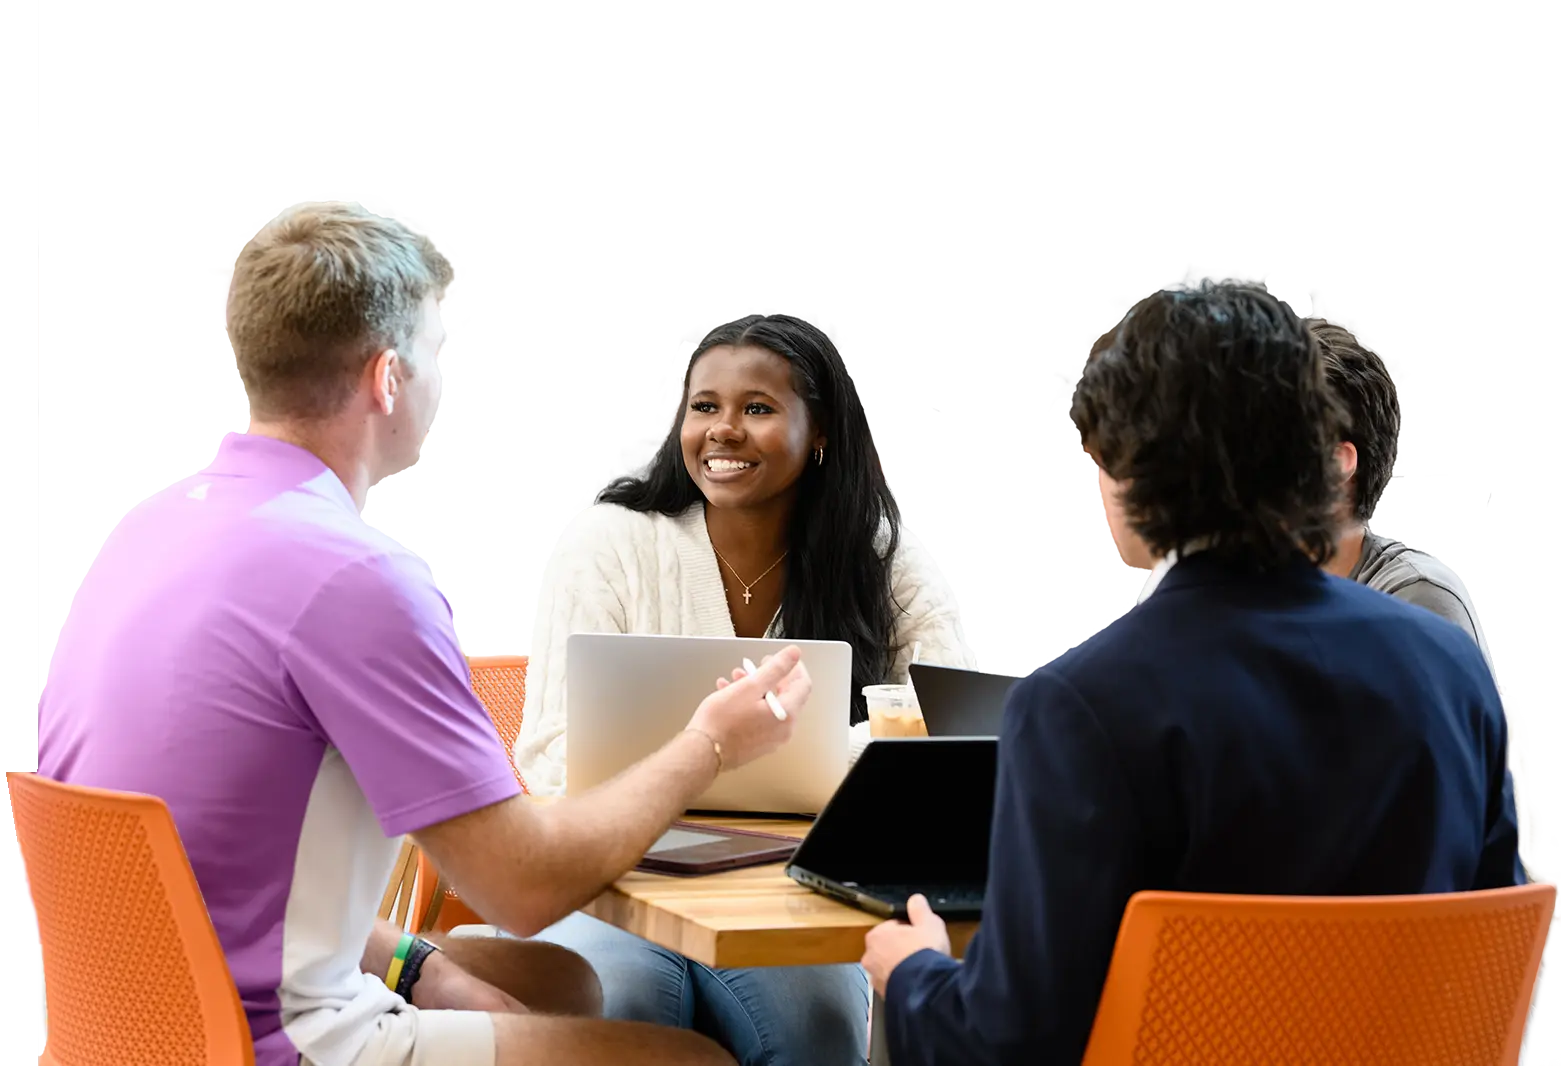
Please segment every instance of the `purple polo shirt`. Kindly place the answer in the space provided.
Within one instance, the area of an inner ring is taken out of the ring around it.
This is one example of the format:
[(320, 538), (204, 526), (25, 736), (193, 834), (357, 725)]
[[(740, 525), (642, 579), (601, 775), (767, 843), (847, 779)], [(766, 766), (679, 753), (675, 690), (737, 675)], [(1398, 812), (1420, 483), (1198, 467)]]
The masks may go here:
[(230, 434), (211, 467), (140, 504), (113, 531), (78, 591), (55, 652), (39, 711), (40, 773), (58, 781), (159, 795), (170, 806), (249, 1018), (259, 1066), (295, 1066), (301, 1055), (323, 1066), (346, 1066), (361, 1049), (382, 1013), (402, 1003), (377, 977), (360, 973), (359, 963), (398, 849), (397, 837), (514, 796), (519, 790), (507, 755), (472, 689), (448, 607), (422, 560), (365, 524), (342, 482), (311, 453), (269, 438)]

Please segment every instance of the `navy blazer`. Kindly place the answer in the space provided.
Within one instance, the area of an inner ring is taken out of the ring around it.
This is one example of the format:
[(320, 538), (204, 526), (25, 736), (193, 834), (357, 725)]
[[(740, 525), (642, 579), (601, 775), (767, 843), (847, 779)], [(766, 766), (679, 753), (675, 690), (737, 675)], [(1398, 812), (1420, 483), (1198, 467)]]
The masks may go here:
[(889, 1046), (895, 1066), (956, 1063), (1078, 1064), (1087, 1044), (1125, 904), (1139, 890), (1264, 894), (1345, 895), (1451, 892), (1522, 884), (1504, 713), (1493, 679), (1475, 643), (1459, 628), (1429, 612), (1299, 562), (1264, 574), (1205, 552), (1176, 563), (1150, 597), (1112, 625), (1015, 686), (1004, 713), (985, 916), (962, 964), (930, 951), (918, 952), (894, 970), (886, 994)]

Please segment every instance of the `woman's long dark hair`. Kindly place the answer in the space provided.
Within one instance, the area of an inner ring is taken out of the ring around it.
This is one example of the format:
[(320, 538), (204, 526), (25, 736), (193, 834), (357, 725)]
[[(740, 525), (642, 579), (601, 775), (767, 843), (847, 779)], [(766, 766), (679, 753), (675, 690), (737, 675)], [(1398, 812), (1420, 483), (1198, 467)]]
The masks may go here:
[(691, 357), (684, 379), (682, 400), (671, 431), (642, 475), (614, 480), (596, 499), (643, 513), (680, 514), (705, 499), (685, 468), (680, 433), (687, 408), (688, 383), (695, 362), (714, 346), (760, 346), (786, 360), (791, 366), (794, 387), (827, 442), (823, 466), (809, 461), (801, 474), (789, 534), (790, 559), (779, 619), (782, 632), (790, 639), (847, 641), (853, 648), (852, 724), (866, 719), (862, 687), (884, 683), (898, 649), (893, 634), (900, 607), (892, 598), (890, 563), (899, 544), (900, 512), (885, 479), (863, 406), (837, 349), (824, 333), (803, 320), (783, 315), (751, 316), (718, 327), (706, 336)]

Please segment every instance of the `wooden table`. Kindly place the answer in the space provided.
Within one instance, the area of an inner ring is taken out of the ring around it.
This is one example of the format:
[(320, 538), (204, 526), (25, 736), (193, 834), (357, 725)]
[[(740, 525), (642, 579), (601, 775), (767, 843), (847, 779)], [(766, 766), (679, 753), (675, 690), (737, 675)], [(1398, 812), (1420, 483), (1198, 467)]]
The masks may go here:
[[(866, 933), (882, 919), (807, 889), (788, 878), (781, 863), (697, 877), (677, 877), (637, 872), (627, 874), (582, 910), (598, 919), (712, 967), (792, 966), (860, 962)], [(812, 824), (806, 821), (693, 816), (691, 822), (756, 830), (801, 838)], [(956, 955), (962, 954), (978, 923), (951, 923), (949, 931)]]
[[(586, 914), (714, 968), (813, 965), (860, 962), (867, 932), (882, 919), (799, 886), (784, 873), (784, 864), (773, 864), (698, 877), (684, 878), (631, 871), (583, 909)], [(689, 822), (749, 829), (802, 838), (812, 823), (801, 820), (694, 817)], [(875, 995), (872, 1060), (875, 1066), (888, 1063), (880, 1024), (884, 1013), (881, 1002)], [(974, 922), (950, 923), (949, 933), (956, 957), (962, 955), (978, 924)]]

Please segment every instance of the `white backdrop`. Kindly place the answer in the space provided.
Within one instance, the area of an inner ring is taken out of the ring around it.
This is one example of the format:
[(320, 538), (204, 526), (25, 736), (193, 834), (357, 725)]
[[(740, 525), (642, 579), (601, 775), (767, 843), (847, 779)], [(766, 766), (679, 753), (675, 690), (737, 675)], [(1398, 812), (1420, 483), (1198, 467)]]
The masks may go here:
[[(222, 433), (244, 427), (245, 406), (223, 330), (224, 289), (237, 250), (275, 212), (301, 199), (351, 198), (424, 229), (453, 261), (444, 407), (419, 467), (374, 491), (366, 516), (431, 561), (470, 653), (526, 652), (539, 573), (563, 525), (607, 479), (642, 463), (670, 424), (686, 355), (709, 327), (747, 313), (783, 311), (813, 320), (836, 340), (860, 388), (905, 519), (936, 555), (961, 600), (968, 635), (984, 667), (1028, 672), (1130, 607), (1143, 576), (1118, 562), (1066, 407), (1090, 343), (1143, 294), (1203, 275), (1264, 279), (1296, 308), (1347, 324), (1388, 360), (1406, 410), (1399, 467), (1374, 526), (1442, 557), (1465, 577), (1488, 633), (1509, 712), (1525, 857), (1542, 878), (1561, 878), (1561, 710), (1548, 671), (1558, 629), (1539, 598), (1550, 582), (1548, 462), (1556, 387), (1557, 105), (1561, 92), (1545, 4), (1377, 15), (1274, 5), (1075, 6), (1053, 15), (964, 3), (929, 13), (893, 6), (547, 4), (528, 9), (251, 4), (246, 8), (59, 4), (26, 12), (0, 46), (7, 79), (6, 173), (26, 186), (6, 199), (7, 371), (21, 388), (6, 400), (5, 588), (0, 765), (36, 767), (36, 702), (54, 639), (85, 567), (127, 507), (208, 461)], [(27, 927), (7, 960), (0, 1063), (33, 1059), (43, 1036), (35, 931)], [(1552, 979), (1533, 1022), (1526, 1063), (1561, 1061), (1561, 991)], [(0, 832), (0, 911), (30, 919), (16, 847)]]

